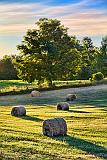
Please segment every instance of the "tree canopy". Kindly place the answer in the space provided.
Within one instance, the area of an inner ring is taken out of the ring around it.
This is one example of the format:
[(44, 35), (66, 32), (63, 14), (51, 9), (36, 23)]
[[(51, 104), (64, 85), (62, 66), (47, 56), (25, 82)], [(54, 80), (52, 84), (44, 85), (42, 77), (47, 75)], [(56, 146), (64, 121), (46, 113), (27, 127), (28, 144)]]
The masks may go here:
[(98, 53), (98, 48), (94, 46), (92, 41), (91, 38), (87, 37), (84, 37), (82, 41), (81, 48), (81, 52), (82, 56), (81, 61), (82, 59), (81, 64), (81, 70), (79, 78), (82, 79), (89, 79), (90, 76), (91, 78), (92, 72), (93, 74), (96, 70), (97, 61), (97, 57), (99, 52)]
[(23, 39), (22, 44), (18, 46), (18, 50), (20, 51), (21, 56), (20, 63), (16, 61), (16, 64), (19, 75), (20, 78), (29, 82), (33, 82), (35, 79), (38, 80), (38, 84), (39, 84), (45, 81), (51, 86), (52, 84), (52, 80), (57, 80), (69, 78), (69, 76), (73, 77), (72, 76), (77, 73), (80, 68), (81, 54), (80, 56), (79, 47), (79, 43), (75, 36), (70, 37), (67, 32), (67, 28), (65, 28), (62, 24), (61, 26), (60, 20), (43, 18), (39, 20), (36, 24), (36, 25), (35, 29), (29, 30), (27, 32)]
[(107, 75), (107, 36), (104, 36), (102, 39), (101, 44), (99, 57), (98, 55), (98, 70), (102, 72), (106, 77)]
[(29, 29), (23, 39), (22, 43), (19, 45), (17, 47), (20, 52), (20, 56), (16, 58), (15, 65), (17, 69), (18, 73), (18, 75), (22, 80), (30, 82), (30, 83), (34, 81), (34, 80), (38, 80), (38, 84), (40, 84), (46, 81), (49, 86), (52, 86), (52, 81), (55, 80), (61, 80), (82, 79), (87, 79), (91, 78), (92, 74), (93, 74), (100, 71), (101, 72), (106, 76), (107, 76), (107, 36), (103, 37), (101, 44), (101, 48), (100, 49), (94, 45), (92, 39), (88, 37), (84, 37), (82, 41), (80, 41), (74, 36), (69, 36), (67, 30), (68, 32), (68, 28), (64, 27), (59, 20), (53, 19), (41, 18), (36, 24), (34, 29)]

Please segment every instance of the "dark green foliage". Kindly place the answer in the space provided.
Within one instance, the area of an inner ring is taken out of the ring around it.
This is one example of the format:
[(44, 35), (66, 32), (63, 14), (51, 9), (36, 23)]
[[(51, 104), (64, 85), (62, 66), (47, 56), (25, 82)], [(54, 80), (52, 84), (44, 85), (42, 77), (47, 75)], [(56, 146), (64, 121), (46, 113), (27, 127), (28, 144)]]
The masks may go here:
[(97, 48), (94, 46), (92, 41), (91, 38), (87, 37), (84, 37), (82, 42), (81, 49), (81, 56), (82, 54), (81, 63), (81, 71), (79, 77), (79, 79), (89, 79), (90, 76), (91, 78), (92, 72), (93, 74), (96, 70), (97, 56), (98, 52), (98, 48)]
[(98, 58), (98, 66), (97, 66), (99, 71), (100, 71), (105, 75), (103, 76), (107, 76), (107, 36), (103, 37), (102, 39), (100, 51)]
[(29, 82), (33, 82), (35, 79), (38, 80), (38, 84), (42, 84), (45, 80), (47, 82), (49, 86), (52, 86), (52, 81), (55, 80), (63, 80), (77, 73), (80, 67), (80, 53), (76, 47), (78, 44), (75, 37), (72, 37), (68, 36), (67, 29), (62, 25), (61, 25), (60, 21), (51, 19), (44, 18), (39, 20), (36, 24), (38, 27), (38, 29), (28, 30), (21, 45), (18, 46), (18, 50), (20, 50), (22, 58), (22, 61), (19, 63), (16, 62), (16, 65), (19, 75), (20, 78)]
[(92, 80), (94, 80), (98, 81), (104, 79), (104, 75), (100, 72), (98, 72), (92, 75)]
[(17, 73), (12, 61), (15, 57), (16, 56), (10, 56), (6, 55), (3, 57), (4, 58), (0, 60), (0, 80), (7, 80), (18, 79)]
[[(31, 30), (29, 29), (23, 39), (22, 43), (17, 47), (20, 52), (20, 56), (5, 56), (0, 62), (0, 79), (18, 79), (19, 76), (19, 78), (30, 83), (31, 83), (36, 80), (38, 81), (38, 85), (41, 86), (44, 82), (48, 84), (49, 87), (53, 87), (52, 81), (57, 80), (74, 80), (81, 79), (86, 80), (93, 76), (92, 75), (92, 74), (98, 72), (102, 72), (106, 77), (107, 75), (107, 36), (105, 36), (102, 40), (100, 49), (94, 46), (92, 40), (88, 37), (84, 37), (82, 41), (82, 43), (74, 36), (69, 36), (67, 32), (67, 28), (66, 28), (62, 25), (61, 24), (59, 20), (53, 19), (42, 18), (36, 23), (36, 27), (35, 28)], [(17, 78), (17, 73), (18, 71), (18, 76)], [(13, 64), (14, 61), (14, 66)], [(16, 71), (17, 68), (17, 72)]]

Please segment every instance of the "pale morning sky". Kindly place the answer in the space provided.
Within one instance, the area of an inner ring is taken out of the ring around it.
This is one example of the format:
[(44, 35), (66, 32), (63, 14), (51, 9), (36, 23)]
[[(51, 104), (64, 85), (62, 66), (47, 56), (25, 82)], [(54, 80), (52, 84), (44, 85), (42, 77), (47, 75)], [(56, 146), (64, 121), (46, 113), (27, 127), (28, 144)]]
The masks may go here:
[(35, 22), (40, 18), (46, 17), (47, 18), (55, 18), (60, 20), (65, 26), (69, 28), (68, 32), (69, 32), (70, 35), (75, 35), (80, 39), (85, 36), (87, 36), (91, 37), (95, 45), (99, 46), (101, 41), (102, 36), (107, 35), (107, 0), (0, 0), (0, 59), (3, 55), (8, 54), (12, 54), (17, 53), (16, 45), (20, 44), (22, 39), (26, 32), (28, 28), (35, 28)]

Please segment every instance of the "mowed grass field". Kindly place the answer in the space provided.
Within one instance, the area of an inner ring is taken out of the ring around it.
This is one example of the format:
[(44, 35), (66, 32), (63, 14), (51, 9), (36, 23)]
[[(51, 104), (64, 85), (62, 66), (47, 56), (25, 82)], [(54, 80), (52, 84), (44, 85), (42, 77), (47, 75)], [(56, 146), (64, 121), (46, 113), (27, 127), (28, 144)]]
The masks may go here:
[(37, 88), (38, 86), (37, 85), (37, 81), (34, 82), (30, 84), (21, 80), (0, 80), (0, 92), (5, 92), (16, 91), (25, 90), (29, 88), (29, 89), (33, 88)]
[[(97, 86), (77, 88), (74, 88), (58, 90), (43, 92), (41, 92), (41, 97), (30, 97), (30, 95), (5, 96), (0, 97), (0, 160), (71, 160), (107, 160), (107, 85), (101, 85)], [(68, 135), (59, 137), (47, 137), (42, 134), (42, 127), (43, 121), (49, 118), (54, 118), (57, 117), (61, 117), (65, 119), (67, 123), (68, 129)], [(79, 98), (75, 101), (70, 103), (70, 111), (56, 111), (56, 105), (58, 102), (65, 101), (66, 93), (76, 93)], [(21, 117), (14, 117), (10, 115), (11, 109), (13, 105), (18, 105), (20, 104), (25, 105), (27, 112), (27, 116)]]
[[(42, 87), (40, 88), (46, 88), (48, 87), (45, 81), (41, 86), (39, 86), (37, 85), (37, 81), (35, 81), (32, 83), (28, 83), (21, 80), (0, 80), (0, 93), (2, 93), (14, 91), (14, 92), (26, 90), (31, 89), (38, 88)], [(89, 80), (80, 80), (64, 81), (53, 81), (53, 84), (57, 87), (69, 86), (74, 87), (74, 86), (77, 87), (81, 86), (92, 85), (90, 84), (96, 85), (96, 83), (101, 84), (107, 84), (107, 78), (104, 79), (104, 80), (97, 82), (92, 82)]]

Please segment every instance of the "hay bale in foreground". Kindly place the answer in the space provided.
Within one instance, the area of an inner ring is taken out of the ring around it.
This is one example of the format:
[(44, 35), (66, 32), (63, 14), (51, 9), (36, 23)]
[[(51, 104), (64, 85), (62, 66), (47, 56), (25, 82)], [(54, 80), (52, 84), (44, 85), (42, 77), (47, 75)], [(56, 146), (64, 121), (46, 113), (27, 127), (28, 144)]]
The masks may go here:
[(44, 121), (43, 124), (43, 134), (50, 137), (55, 136), (64, 135), (62, 136), (67, 135), (67, 126), (66, 121), (62, 118), (55, 118), (53, 119), (49, 119)]
[(26, 114), (26, 110), (24, 106), (22, 105), (18, 106), (14, 106), (11, 111), (11, 115), (14, 116), (25, 116)]
[(31, 92), (31, 97), (35, 97), (40, 96), (40, 92), (35, 90)]
[(69, 104), (66, 102), (61, 102), (57, 104), (57, 110), (69, 110)]
[(66, 99), (68, 101), (72, 101), (78, 98), (77, 97), (75, 94), (67, 94)]

